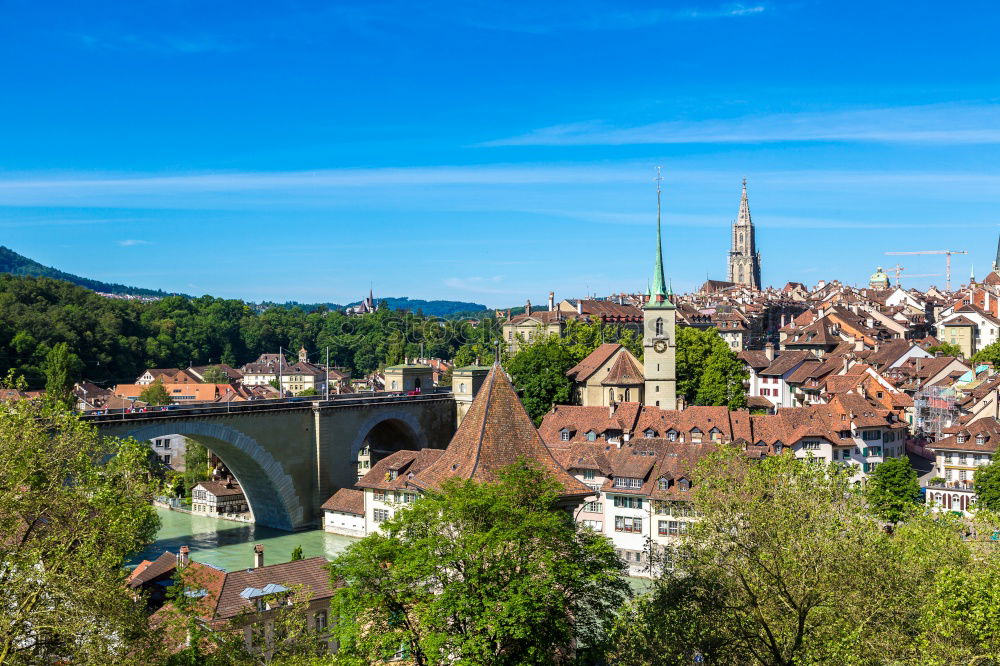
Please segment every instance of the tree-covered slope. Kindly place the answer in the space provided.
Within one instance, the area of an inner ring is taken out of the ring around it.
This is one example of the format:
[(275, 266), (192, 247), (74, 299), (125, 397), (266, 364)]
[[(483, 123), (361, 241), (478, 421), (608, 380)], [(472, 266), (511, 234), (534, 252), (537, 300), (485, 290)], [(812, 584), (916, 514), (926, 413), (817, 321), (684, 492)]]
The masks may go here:
[(46, 277), (65, 281), (99, 292), (117, 294), (128, 294), (142, 296), (163, 297), (169, 295), (165, 291), (133, 287), (114, 283), (109, 283), (78, 276), (43, 265), (4, 246), (0, 246), (0, 272), (23, 276)]

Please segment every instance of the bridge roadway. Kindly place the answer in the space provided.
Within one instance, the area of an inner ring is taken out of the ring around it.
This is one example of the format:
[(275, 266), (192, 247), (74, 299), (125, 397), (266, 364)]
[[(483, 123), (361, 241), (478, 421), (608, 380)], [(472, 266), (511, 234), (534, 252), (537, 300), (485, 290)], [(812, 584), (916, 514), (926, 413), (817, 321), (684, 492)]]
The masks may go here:
[(132, 437), (142, 441), (177, 433), (204, 445), (223, 461), (242, 486), (255, 522), (287, 531), (316, 527), (321, 517), (320, 505), (338, 488), (354, 485), (358, 453), (366, 443), (380, 450), (444, 448), (456, 429), (456, 405), (452, 392), (440, 389), (418, 395), (402, 395), (397, 393), (345, 394), (321, 401), (312, 397), (170, 407), (154, 411), (118, 412), (82, 417), (95, 425), (103, 436)]

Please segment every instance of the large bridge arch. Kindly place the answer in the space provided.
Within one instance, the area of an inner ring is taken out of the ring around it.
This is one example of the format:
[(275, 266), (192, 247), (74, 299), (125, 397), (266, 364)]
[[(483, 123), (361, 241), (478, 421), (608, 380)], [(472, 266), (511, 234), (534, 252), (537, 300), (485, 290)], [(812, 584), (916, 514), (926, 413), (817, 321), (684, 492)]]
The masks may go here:
[(149, 440), (172, 434), (182, 435), (203, 445), (218, 456), (233, 474), (241, 485), (255, 523), (283, 530), (293, 530), (309, 520), (295, 492), (293, 480), (269, 451), (249, 435), (222, 423), (199, 420), (183, 420), (142, 424), (127, 430), (125, 434), (140, 441)]

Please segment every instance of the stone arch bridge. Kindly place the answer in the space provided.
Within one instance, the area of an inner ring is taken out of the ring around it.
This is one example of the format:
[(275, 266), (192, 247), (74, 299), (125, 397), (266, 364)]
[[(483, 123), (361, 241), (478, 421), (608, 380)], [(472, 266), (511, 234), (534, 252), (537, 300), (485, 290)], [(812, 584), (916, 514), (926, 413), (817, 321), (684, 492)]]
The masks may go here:
[(103, 436), (133, 437), (141, 441), (178, 433), (201, 444), (218, 456), (241, 484), (256, 523), (288, 531), (315, 527), (321, 514), (320, 506), (337, 488), (352, 486), (356, 481), (358, 453), (366, 443), (381, 453), (402, 449), (445, 448), (456, 430), (456, 403), (450, 391), (410, 396), (340, 396), (324, 402), (298, 399), (194, 406), (160, 411), (92, 416), (87, 417)]

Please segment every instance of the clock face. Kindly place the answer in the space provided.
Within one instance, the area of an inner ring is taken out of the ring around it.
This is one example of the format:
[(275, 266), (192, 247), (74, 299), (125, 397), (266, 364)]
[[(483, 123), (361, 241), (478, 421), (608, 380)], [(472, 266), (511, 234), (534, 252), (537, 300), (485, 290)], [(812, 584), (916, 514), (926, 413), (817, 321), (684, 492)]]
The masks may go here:
[(665, 340), (659, 339), (661, 340), (656, 340), (653, 344), (653, 349), (658, 353), (662, 353), (666, 351), (668, 345)]

